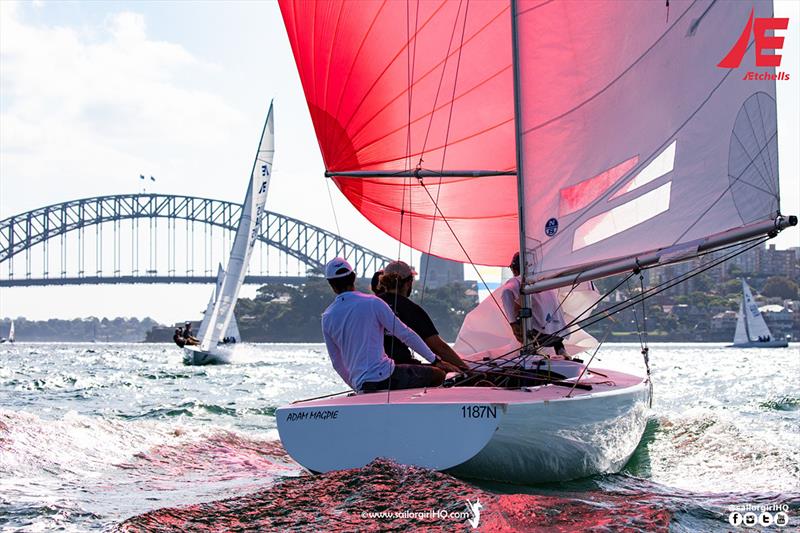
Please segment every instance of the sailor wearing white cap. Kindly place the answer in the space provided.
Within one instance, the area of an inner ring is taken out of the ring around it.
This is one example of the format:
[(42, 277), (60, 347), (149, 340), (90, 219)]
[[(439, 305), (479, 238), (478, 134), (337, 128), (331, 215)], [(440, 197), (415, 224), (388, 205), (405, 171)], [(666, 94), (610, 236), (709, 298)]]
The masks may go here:
[[(377, 297), (359, 292), (355, 290), (356, 275), (352, 267), (345, 259), (337, 257), (325, 264), (325, 276), (337, 296), (322, 315), (322, 328), (325, 341), (333, 367), (346, 383), (357, 391), (370, 391), (386, 389), (418, 388), (442, 385), (445, 375), (444, 371), (436, 367), (439, 361), (420, 337), (397, 318), (386, 303)], [(396, 365), (384, 352), (384, 331), (388, 331), (414, 350), (433, 365)]]

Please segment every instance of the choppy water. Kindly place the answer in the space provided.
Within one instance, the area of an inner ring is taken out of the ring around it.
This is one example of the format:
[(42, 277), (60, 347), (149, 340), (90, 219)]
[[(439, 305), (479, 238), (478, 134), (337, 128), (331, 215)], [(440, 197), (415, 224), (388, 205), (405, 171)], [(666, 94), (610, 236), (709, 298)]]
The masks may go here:
[[(729, 505), (787, 504), (791, 527), (768, 530), (792, 530), (800, 523), (800, 350), (797, 345), (781, 350), (729, 350), (717, 345), (653, 345), (651, 354), (656, 401), (644, 440), (623, 473), (554, 485), (526, 487), (464, 481), (445, 474), (378, 461), (361, 469), (316, 476), (308, 475), (286, 455), (277, 438), (275, 408), (289, 401), (344, 390), (321, 345), (241, 345), (232, 366), (183, 367), (179, 351), (170, 345), (98, 344), (0, 344), (0, 531), (117, 529), (143, 531), (254, 529), (292, 531), (406, 530), (417, 528), (442, 531), (473, 530), (464, 517), (466, 500), (482, 502), (480, 531), (731, 531)], [(596, 366), (643, 371), (637, 345), (606, 345)]]

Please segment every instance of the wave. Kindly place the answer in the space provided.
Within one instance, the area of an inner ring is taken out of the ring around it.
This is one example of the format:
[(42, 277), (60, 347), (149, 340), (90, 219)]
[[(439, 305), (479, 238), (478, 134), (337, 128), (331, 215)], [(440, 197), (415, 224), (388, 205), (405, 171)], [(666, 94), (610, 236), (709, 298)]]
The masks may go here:
[(784, 396), (779, 398), (763, 402), (759, 404), (759, 407), (770, 410), (785, 411), (795, 411), (800, 410), (800, 398)]
[(277, 407), (273, 406), (269, 406), (257, 408), (245, 407), (234, 408), (211, 404), (195, 400), (191, 400), (174, 405), (157, 407), (140, 413), (132, 414), (117, 412), (117, 416), (126, 420), (149, 419), (161, 419), (185, 416), (192, 417), (207, 415), (213, 415), (235, 417), (240, 417), (248, 415), (257, 415), (274, 417)]
[(30, 413), (0, 410), (0, 530), (3, 523), (20, 525), (35, 522), (37, 526), (58, 527), (71, 522), (94, 528), (101, 522), (110, 522), (160, 506), (213, 499), (220, 494), (234, 495), (258, 489), (270, 484), (278, 477), (297, 476), (302, 469), (291, 460), (270, 431), (254, 436), (210, 425), (167, 424), (158, 421), (92, 417), (70, 412), (60, 418), (48, 419)]
[(744, 491), (780, 493), (800, 488), (800, 450), (794, 444), (792, 423), (783, 432), (770, 425), (768, 431), (762, 431), (758, 417), (747, 417), (711, 409), (695, 408), (676, 415), (668, 415), (652, 419), (648, 425), (642, 441), (623, 472), (649, 478), (655, 482), (679, 489), (698, 491)]
[(416, 467), (404, 466), (379, 458), (363, 468), (333, 472), (317, 476), (303, 476), (283, 480), (265, 490), (239, 497), (181, 507), (160, 509), (131, 518), (119, 525), (120, 531), (212, 531), (236, 529), (265, 530), (317, 530), (326, 531), (385, 530), (401, 531), (421, 528), (440, 531), (472, 531), (469, 520), (476, 517), (467, 506), (480, 503), (479, 525), (482, 531), (608, 531), (668, 531), (671, 512), (658, 502), (632, 502), (628, 497), (601, 493), (585, 493), (567, 497), (531, 494), (495, 494), (443, 473)]

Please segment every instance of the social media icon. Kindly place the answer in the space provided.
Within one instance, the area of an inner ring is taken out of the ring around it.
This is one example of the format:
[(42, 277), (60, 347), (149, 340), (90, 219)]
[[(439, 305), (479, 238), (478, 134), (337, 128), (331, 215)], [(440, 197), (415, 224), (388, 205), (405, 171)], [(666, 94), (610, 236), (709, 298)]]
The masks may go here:
[(777, 512), (774, 517), (774, 524), (781, 527), (785, 526), (789, 524), (789, 517), (787, 513), (783, 512)]

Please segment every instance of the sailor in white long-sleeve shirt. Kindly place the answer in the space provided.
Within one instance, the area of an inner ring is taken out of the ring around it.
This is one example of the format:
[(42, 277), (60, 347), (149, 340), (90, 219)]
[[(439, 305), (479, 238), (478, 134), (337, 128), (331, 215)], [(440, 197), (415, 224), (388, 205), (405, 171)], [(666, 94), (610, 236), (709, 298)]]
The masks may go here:
[[(355, 291), (355, 273), (349, 263), (340, 257), (326, 263), (325, 275), (337, 296), (322, 315), (322, 328), (325, 341), (333, 367), (346, 383), (357, 391), (429, 387), (442, 385), (446, 372), (454, 368), (439, 359), (418, 335), (400, 321), (384, 301), (374, 296)], [(428, 365), (396, 365), (384, 352), (384, 331), (388, 331), (432, 364)]]
[[(563, 338), (559, 335), (565, 328), (565, 320), (555, 289), (532, 294), (530, 299), (531, 311), (531, 327), (529, 335), (537, 346), (553, 348), (557, 354), (569, 358), (563, 343)], [(520, 265), (519, 252), (515, 253), (509, 266), (514, 276), (505, 282), (500, 295), (504, 312), (518, 341), (522, 342), (522, 330), (519, 317), (521, 290)]]

